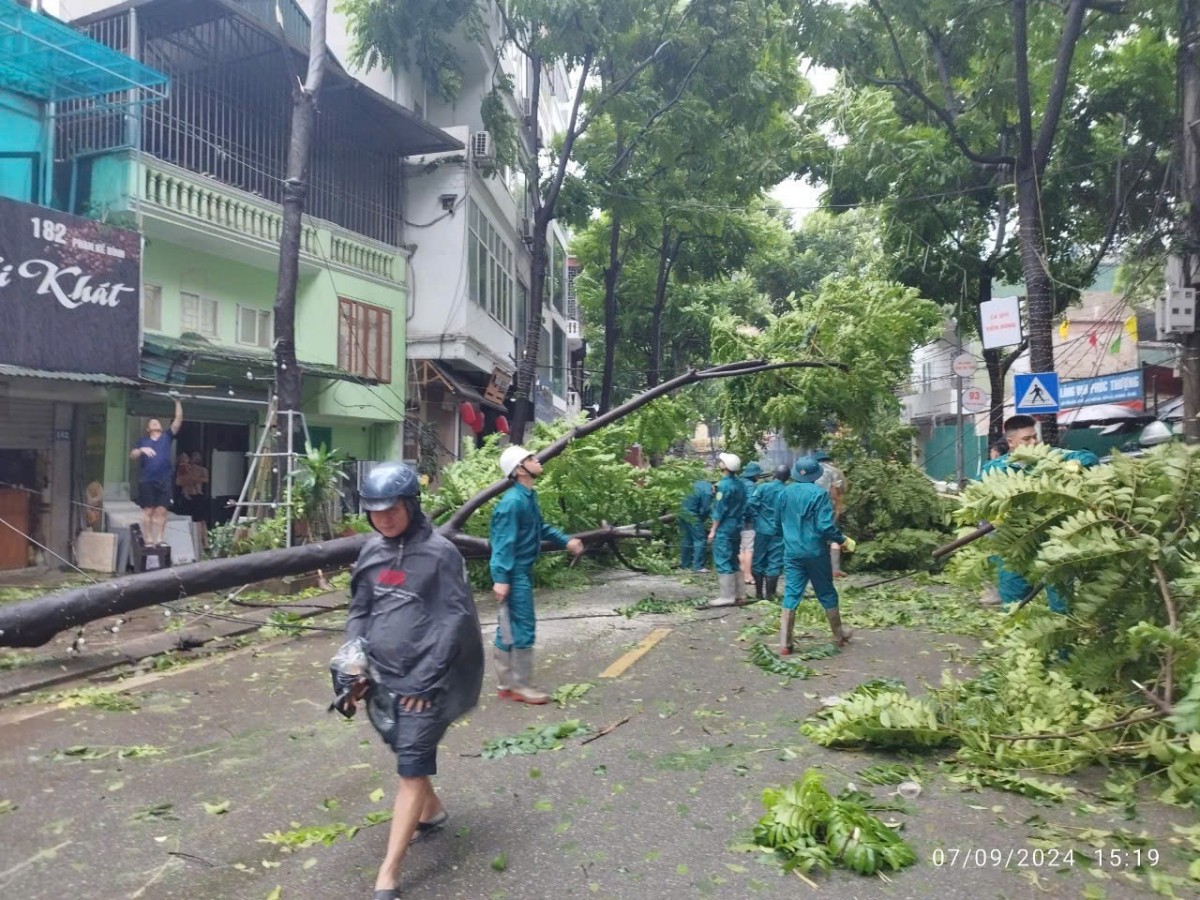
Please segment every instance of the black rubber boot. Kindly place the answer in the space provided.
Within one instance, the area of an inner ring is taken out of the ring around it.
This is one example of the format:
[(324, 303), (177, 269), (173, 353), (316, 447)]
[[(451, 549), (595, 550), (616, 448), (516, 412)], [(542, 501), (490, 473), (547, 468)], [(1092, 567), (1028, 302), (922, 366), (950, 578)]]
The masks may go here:
[(755, 584), (755, 598), (761, 600), (765, 598), (764, 587), (765, 576), (754, 574)]
[(766, 579), (766, 587), (765, 587), (766, 599), (772, 600), (776, 599), (779, 579), (779, 576), (767, 576)]

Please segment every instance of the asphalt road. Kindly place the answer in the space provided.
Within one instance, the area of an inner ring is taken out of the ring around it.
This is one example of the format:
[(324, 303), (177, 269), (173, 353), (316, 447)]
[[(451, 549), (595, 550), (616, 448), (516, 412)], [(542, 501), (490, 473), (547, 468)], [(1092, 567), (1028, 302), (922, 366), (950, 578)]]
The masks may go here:
[[(964, 792), (929, 768), (925, 789), (903, 821), (920, 863), (885, 880), (840, 872), (806, 881), (781, 873), (773, 857), (729, 849), (749, 839), (764, 788), (786, 784), (818, 766), (835, 793), (862, 768), (889, 757), (822, 750), (800, 736), (797, 725), (827, 696), (881, 674), (902, 678), (914, 689), (959, 666), (957, 649), (972, 647), (970, 640), (904, 629), (859, 633), (848, 652), (812, 664), (819, 676), (786, 684), (749, 664), (737, 630), (762, 616), (752, 608), (628, 619), (604, 614), (653, 592), (660, 598), (696, 595), (697, 587), (659, 578), (626, 580), (556, 597), (544, 616), (597, 615), (540, 624), (542, 684), (591, 683), (593, 687), (570, 708), (520, 706), (491, 698), (449, 732), (441, 750), (437, 787), (452, 815), (447, 829), (412, 849), (401, 880), (405, 898), (705, 897), (962, 898), (1081, 897), (1090, 885), (1109, 898), (1148, 896), (1146, 886), (1089, 873), (1083, 859), (1056, 868), (936, 865), (937, 852), (1029, 848), (1029, 816), (1082, 825), (1072, 807), (1042, 808), (1012, 794)], [(327, 662), (340, 640), (317, 634), (238, 650), (193, 665), (124, 681), (121, 694), (135, 709), (21, 703), (0, 709), (0, 896), (8, 898), (367, 899), (386, 838), (387, 823), (371, 824), (373, 815), (391, 809), (395, 763), (366, 721), (346, 722), (324, 711), (329, 699)], [(570, 737), (558, 751), (492, 760), (477, 755), (489, 739), (577, 717), (596, 730), (622, 723), (588, 744)], [(616, 678), (599, 675), (657, 629), (657, 642)], [(311, 847), (285, 846), (264, 836), (290, 833), (315, 839)]]

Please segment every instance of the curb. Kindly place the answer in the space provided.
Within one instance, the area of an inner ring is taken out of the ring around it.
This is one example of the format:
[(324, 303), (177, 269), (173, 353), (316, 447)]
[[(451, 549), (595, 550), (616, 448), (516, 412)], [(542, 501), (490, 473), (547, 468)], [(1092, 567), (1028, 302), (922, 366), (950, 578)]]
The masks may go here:
[[(191, 651), (215, 642), (253, 632), (269, 623), (270, 615), (277, 609), (253, 608), (240, 617), (244, 622), (213, 620), (207, 623), (196, 623), (176, 632), (160, 632), (136, 638), (99, 653), (44, 660), (0, 674), (0, 701), (22, 694), (89, 677), (111, 669), (179, 649), (182, 643)], [(344, 600), (338, 604), (304, 603), (291, 603), (278, 609), (288, 609), (302, 619), (348, 608)], [(342, 596), (342, 592), (333, 592), (335, 596)]]

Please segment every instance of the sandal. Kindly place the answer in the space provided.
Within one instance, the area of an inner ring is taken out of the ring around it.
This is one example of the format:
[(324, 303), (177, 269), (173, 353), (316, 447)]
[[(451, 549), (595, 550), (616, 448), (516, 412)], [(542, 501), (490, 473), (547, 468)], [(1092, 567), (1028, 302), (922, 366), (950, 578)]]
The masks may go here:
[(410, 845), (423, 839), (442, 829), (445, 825), (449, 817), (448, 812), (444, 809), (432, 819), (426, 822), (418, 821), (414, 835), (410, 838)]
[(375, 889), (373, 896), (373, 900), (399, 900), (400, 894), (398, 888), (389, 888), (387, 889)]

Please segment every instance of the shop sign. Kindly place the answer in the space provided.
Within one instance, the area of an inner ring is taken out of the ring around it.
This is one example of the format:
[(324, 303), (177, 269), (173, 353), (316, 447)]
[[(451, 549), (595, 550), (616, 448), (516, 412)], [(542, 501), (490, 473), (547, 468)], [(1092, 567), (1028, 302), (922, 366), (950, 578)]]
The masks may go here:
[(43, 370), (137, 377), (139, 372), (140, 234), (128, 230), (46, 208), (0, 197), (0, 338), (0, 363)]

